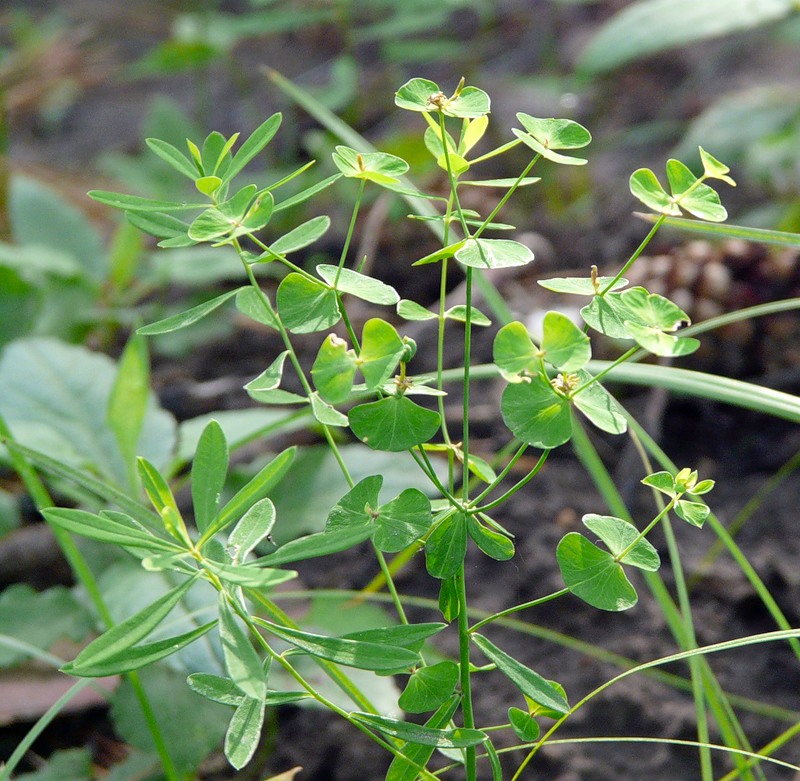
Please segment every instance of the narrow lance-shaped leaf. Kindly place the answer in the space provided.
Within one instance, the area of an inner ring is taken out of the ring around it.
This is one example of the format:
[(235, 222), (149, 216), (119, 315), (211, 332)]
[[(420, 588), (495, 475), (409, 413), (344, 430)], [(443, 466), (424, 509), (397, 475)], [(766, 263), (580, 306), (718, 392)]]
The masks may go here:
[(263, 702), (267, 692), (266, 677), (262, 661), (237, 617), (229, 605), (225, 594), (221, 592), (219, 602), (219, 629), (226, 669), (231, 679), (242, 692), (249, 697)]
[(352, 719), (385, 735), (403, 740), (413, 744), (433, 746), (446, 749), (462, 748), (479, 745), (487, 739), (486, 734), (479, 730), (467, 728), (459, 728), (447, 730), (428, 727), (373, 714), (354, 712), (349, 715)]
[(251, 506), (238, 522), (229, 536), (227, 542), (227, 548), (233, 559), (234, 564), (243, 563), (259, 542), (268, 537), (275, 523), (276, 517), (275, 506), (269, 498), (264, 498)]
[(247, 697), (236, 707), (224, 739), (224, 752), (227, 759), (234, 768), (239, 770), (250, 762), (258, 746), (264, 719), (265, 701)]
[(178, 314), (169, 317), (138, 329), (137, 333), (144, 335), (154, 335), (172, 332), (194, 324), (214, 311), (231, 298), (247, 288), (240, 288), (229, 291), (217, 297)]
[(200, 533), (206, 529), (218, 511), (220, 497), (226, 480), (229, 454), (224, 432), (217, 421), (212, 420), (207, 425), (200, 436), (192, 464), (191, 485), (195, 522)]
[(258, 154), (262, 151), (274, 136), (282, 121), (281, 113), (276, 113), (263, 122), (245, 141), (235, 154), (225, 174), (225, 178), (228, 182), (237, 174)]

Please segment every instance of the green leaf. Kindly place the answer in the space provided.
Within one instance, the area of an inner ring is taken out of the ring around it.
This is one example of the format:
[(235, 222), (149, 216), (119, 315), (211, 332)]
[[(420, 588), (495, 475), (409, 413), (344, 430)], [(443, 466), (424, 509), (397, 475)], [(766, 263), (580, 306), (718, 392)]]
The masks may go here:
[(677, 492), (675, 484), (675, 480), (672, 474), (666, 471), (661, 471), (651, 474), (642, 479), (641, 482), (671, 497), (675, 497)]
[(552, 449), (568, 441), (572, 434), (572, 426), (569, 400), (555, 391), (548, 381), (539, 375), (535, 375), (530, 381), (507, 385), (501, 399), (501, 411), (505, 424), (516, 437), (535, 447), (543, 449)]
[(561, 692), (550, 682), (503, 651), (480, 634), (472, 633), (472, 640), (486, 657), (527, 697), (536, 703), (552, 709), (558, 713), (563, 715), (569, 712), (569, 703)]
[(689, 0), (641, 0), (624, 8), (607, 22), (593, 38), (583, 53), (578, 67), (590, 73), (606, 72), (634, 59), (697, 41), (748, 29), (784, 18), (795, 8), (791, 0), (706, 0), (700, 3)]
[(281, 626), (262, 619), (255, 619), (258, 624), (264, 627), (277, 636), (304, 652), (320, 658), (350, 667), (378, 672), (410, 668), (419, 662), (419, 654), (404, 647), (390, 647), (375, 643), (336, 637), (327, 637)]
[(425, 545), (426, 569), (431, 576), (443, 580), (454, 576), (464, 562), (467, 548), (467, 535), (465, 518), (463, 513), (456, 513), (446, 518), (436, 526), (428, 538)]
[(649, 208), (658, 213), (675, 216), (680, 216), (680, 210), (669, 195), (664, 189), (651, 169), (640, 168), (631, 175), (629, 184), (631, 193)]
[(637, 539), (635, 546), (623, 557), (618, 561), (644, 570), (654, 572), (658, 570), (661, 562), (658, 552), (645, 538), (639, 539), (639, 530), (632, 524), (622, 519), (612, 516), (604, 516), (593, 514), (583, 515), (582, 521), (586, 527), (600, 538), (606, 545), (613, 556), (617, 558)]
[[(388, 770), (385, 781), (415, 781), (418, 777), (417, 767), (425, 767), (435, 749), (431, 746), (410, 743), (406, 743), (401, 748), (402, 756), (395, 756)], [(428, 720), (425, 724), (426, 728), (440, 729), (448, 725), (458, 706), (459, 698), (455, 696), (440, 706), (436, 712)]]
[(351, 429), (358, 438), (372, 449), (399, 452), (428, 441), (436, 434), (440, 425), (440, 418), (438, 413), (420, 406), (404, 396), (389, 396), (374, 402), (359, 405), (350, 410), (349, 419)]
[(322, 399), (318, 392), (314, 391), (309, 395), (309, 400), (314, 418), (320, 423), (325, 426), (346, 427), (348, 424), (348, 419), (346, 415), (338, 411), (330, 404)]
[(183, 312), (137, 329), (137, 333), (141, 335), (157, 335), (172, 332), (189, 326), (199, 321), (217, 309), (228, 300), (239, 293), (247, 290), (246, 287), (232, 290)]
[(513, 730), (518, 739), (525, 743), (530, 743), (536, 741), (540, 733), (540, 729), (538, 723), (531, 714), (516, 707), (512, 707), (508, 709), (508, 717)]
[(408, 321), (423, 321), (437, 318), (437, 314), (427, 309), (421, 305), (411, 300), (403, 299), (398, 302), (396, 309), (399, 316)]
[(468, 240), (461, 240), (461, 241), (448, 245), (416, 261), (411, 265), (415, 266), (424, 265), (440, 261), (453, 256), (460, 249), (466, 246)]
[(247, 557), (262, 540), (268, 537), (274, 525), (276, 517), (275, 506), (269, 498), (264, 498), (251, 506), (238, 522), (228, 537), (226, 548), (230, 554), (234, 565), (245, 562)]
[[(571, 277), (545, 279), (536, 281), (539, 285), (551, 291), (569, 294), (592, 296), (605, 289), (615, 278), (600, 276), (595, 279), (591, 278)], [(612, 291), (625, 287), (629, 282), (625, 279), (621, 278), (615, 282)]]
[(156, 138), (148, 138), (144, 141), (150, 149), (160, 158), (166, 162), (176, 170), (193, 181), (199, 177), (199, 172), (196, 166), (182, 152), (172, 145), (166, 142)]
[(634, 606), (638, 599), (635, 589), (628, 580), (621, 565), (615, 561), (611, 554), (600, 549), (579, 533), (571, 532), (562, 539), (557, 548), (557, 561), (565, 583), (571, 592), (587, 603), (599, 609), (609, 611), (619, 611), (626, 610)]
[(503, 326), (496, 334), (493, 346), (493, 359), (496, 365), (504, 372), (511, 375), (518, 375), (524, 372), (533, 373), (537, 371), (539, 364), (540, 351), (533, 342), (524, 324), (518, 321), (514, 321)]
[(236, 152), (225, 174), (225, 180), (230, 181), (237, 174), (254, 158), (262, 151), (274, 136), (280, 126), (282, 118), (280, 113), (275, 113), (266, 120), (253, 132)]
[(346, 634), (342, 638), (369, 642), (387, 646), (407, 648), (416, 652), (422, 649), (424, 641), (443, 630), (447, 625), (437, 622), (413, 624), (402, 624), (363, 630)]
[(286, 327), (294, 333), (309, 333), (329, 329), (341, 319), (335, 292), (321, 283), (293, 271), (283, 280), (278, 288), (276, 300), (281, 319)]
[(277, 389), (280, 385), (282, 379), (283, 369), (285, 361), (289, 354), (289, 350), (285, 350), (276, 357), (267, 369), (255, 378), (242, 387), (249, 391), (267, 391)]
[(98, 202), (111, 207), (134, 212), (158, 212), (181, 211), (196, 209), (205, 209), (208, 203), (193, 203), (165, 201), (118, 193), (96, 190), (86, 193), (89, 197)]
[(191, 476), (191, 488), (195, 523), (201, 533), (208, 527), (218, 511), (220, 498), (227, 476), (229, 453), (224, 431), (216, 420), (211, 420), (203, 430), (197, 445), (192, 465)]
[(230, 678), (208, 673), (193, 673), (187, 677), (187, 682), (192, 691), (209, 700), (225, 705), (238, 706), (246, 697)]
[(137, 467), (140, 479), (145, 492), (158, 513), (162, 515), (165, 508), (172, 510), (176, 515), (180, 515), (176, 500), (167, 481), (154, 466), (143, 457), (138, 457), (137, 462)]
[[(271, 252), (284, 256), (310, 245), (323, 236), (330, 227), (330, 218), (326, 216), (318, 216), (303, 223), (278, 239), (270, 245)], [(269, 261), (273, 257), (267, 256), (265, 260)]]
[(443, 661), (438, 663), (419, 668), (411, 676), (405, 688), (398, 701), (398, 705), (405, 711), (411, 713), (422, 713), (434, 710), (449, 700), (459, 680), (459, 666), (452, 661)]
[(371, 390), (376, 388), (386, 381), (394, 372), (404, 352), (404, 345), (395, 328), (385, 321), (379, 318), (371, 318), (364, 325), (362, 336), (362, 349), (357, 361), (360, 370), (365, 379), (367, 388)]
[(74, 660), (68, 663), (62, 668), (64, 672), (82, 677), (97, 677), (95, 670), (108, 663), (123, 662), (127, 658), (126, 654), (140, 641), (149, 635), (167, 616), (185, 595), (195, 582), (196, 578), (189, 578), (163, 596), (125, 620), (115, 625), (83, 649)]
[(699, 147), (699, 151), (704, 170), (704, 173), (707, 177), (723, 181), (731, 186), (736, 186), (735, 181), (730, 177), (726, 175), (730, 172), (730, 168), (722, 163), (701, 147)]
[[(492, 188), (507, 189), (515, 185), (519, 187), (529, 186), (542, 180), (540, 177), (525, 177), (521, 179), (511, 178), (500, 178), (481, 180), (463, 180), (459, 182), (459, 186), (483, 187)], [(496, 230), (504, 226), (505, 229), (513, 229), (515, 226), (506, 225), (499, 223), (490, 223), (487, 227)], [(482, 224), (481, 222), (475, 222), (476, 226)]]
[(629, 315), (628, 319), (636, 323), (650, 326), (666, 331), (674, 331), (684, 322), (689, 323), (689, 316), (675, 304), (663, 296), (649, 292), (640, 286), (625, 291), (620, 294), (619, 301)]
[(328, 513), (325, 532), (369, 526), (379, 505), (379, 494), (384, 478), (380, 475), (372, 475), (364, 478), (354, 485), (337, 503)]
[(225, 736), (224, 747), (225, 756), (233, 767), (239, 770), (249, 763), (257, 748), (260, 740), (265, 710), (265, 704), (263, 700), (246, 697), (235, 709)]
[(513, 541), (504, 535), (485, 526), (477, 521), (471, 514), (467, 519), (467, 531), (470, 538), (474, 541), (481, 551), (491, 558), (498, 561), (505, 561), (513, 558), (515, 551)]
[(476, 268), (489, 269), (523, 266), (535, 259), (533, 253), (526, 245), (507, 239), (474, 239), (470, 238), (455, 253), (455, 258), (464, 265)]
[(429, 112), (435, 110), (429, 102), (430, 97), (440, 92), (439, 86), (436, 83), (426, 79), (418, 78), (413, 78), (400, 87), (395, 94), (395, 105), (404, 109), (419, 112)]
[[(459, 322), (466, 322), (467, 318), (467, 309), (465, 305), (455, 305), (444, 312), (445, 319), (450, 319)], [(470, 313), (471, 323), (475, 326), (491, 326), (491, 321), (488, 317), (475, 307), (470, 307)]]
[(658, 356), (673, 357), (688, 355), (696, 351), (700, 345), (700, 341), (691, 337), (678, 337), (651, 326), (645, 326), (628, 322), (626, 328), (630, 334), (641, 347)]
[(155, 536), (135, 521), (121, 513), (97, 515), (81, 510), (68, 508), (47, 508), (41, 511), (47, 521), (72, 533), (103, 542), (157, 552), (182, 552), (184, 549), (173, 541), (166, 540)]
[(240, 518), (255, 504), (262, 499), (284, 478), (295, 458), (297, 450), (295, 446), (284, 450), (269, 462), (244, 486), (231, 498), (219, 513), (213, 522), (203, 533), (199, 545), (203, 544), (234, 521)]
[(454, 620), (458, 617), (460, 610), (460, 604), (458, 591), (455, 577), (451, 577), (442, 580), (440, 588), (438, 603), (439, 609), (445, 621), (449, 622)]
[(490, 99), (487, 93), (477, 87), (466, 86), (456, 92), (454, 96), (444, 103), (443, 113), (448, 116), (463, 118), (478, 118), (490, 112)]
[(215, 563), (207, 559), (204, 564), (204, 568), (226, 582), (238, 586), (256, 589), (268, 590), (297, 577), (298, 573), (290, 570), (264, 568), (254, 562), (240, 566)]
[(217, 176), (205, 176), (196, 180), (195, 184), (198, 191), (208, 196), (212, 196), (220, 187), (223, 183), (221, 178)]
[(236, 686), (248, 697), (263, 702), (267, 692), (267, 683), (263, 664), (250, 639), (229, 605), (225, 594), (221, 592), (219, 600), (219, 630), (225, 662), (226, 671)]
[(432, 746), (448, 749), (461, 748), (478, 745), (487, 739), (487, 735), (477, 729), (459, 728), (448, 730), (436, 729), (369, 713), (354, 712), (349, 715), (353, 720), (385, 735), (403, 740), (413, 744)]
[(237, 309), (243, 314), (257, 322), (278, 330), (280, 325), (276, 315), (269, 305), (264, 301), (264, 296), (252, 287), (248, 286), (237, 291), (235, 304)]
[(595, 330), (612, 338), (631, 339), (626, 323), (626, 318), (628, 314), (620, 302), (621, 293), (611, 292), (603, 296), (595, 296), (590, 303), (580, 310), (581, 315), (586, 323)]
[(718, 193), (712, 188), (705, 184), (700, 184), (686, 195), (678, 199), (679, 206), (699, 218), (711, 222), (721, 222), (727, 219), (727, 210), (722, 206)]
[(378, 514), (374, 521), (375, 525), (373, 540), (378, 550), (387, 553), (399, 552), (418, 539), (429, 530), (432, 521), (430, 500), (418, 489), (410, 488), (403, 491), (400, 495), (378, 508)]
[(542, 350), (547, 361), (560, 370), (572, 372), (582, 368), (591, 359), (591, 346), (589, 337), (573, 323), (569, 317), (557, 311), (550, 311), (545, 314), (543, 325)]
[(513, 130), (514, 134), (528, 146), (547, 159), (560, 164), (575, 165), (585, 165), (586, 159), (559, 154), (553, 150), (583, 148), (591, 142), (591, 135), (588, 130), (578, 123), (568, 119), (544, 119), (536, 118), (524, 113), (518, 113), (517, 118), (525, 129), (524, 133), (516, 129)]
[(494, 483), (497, 478), (495, 471), (486, 460), (470, 452), (469, 459), (469, 471), (473, 474), (478, 477), (484, 482), (488, 484)]
[[(627, 429), (627, 421), (623, 409), (600, 383), (595, 382), (581, 391), (574, 394), (571, 399), (577, 408), (596, 426), (602, 430), (614, 434), (624, 433)], [(582, 370), (578, 372), (579, 383), (583, 385), (591, 380), (591, 374)]]
[(255, 185), (248, 185), (240, 190), (228, 200), (204, 211), (190, 225), (188, 234), (191, 239), (210, 242), (233, 238), (251, 233), (261, 229), (269, 222), (274, 209), (274, 199), (270, 192), (263, 190), (259, 192)]
[(395, 289), (381, 281), (349, 269), (327, 264), (321, 264), (316, 267), (317, 272), (330, 286), (335, 288), (342, 293), (348, 293), (362, 300), (381, 305), (396, 305), (400, 299)]
[(677, 516), (696, 527), (702, 527), (710, 512), (708, 506), (701, 502), (695, 502), (681, 498), (676, 504), (674, 509)]
[(356, 149), (341, 145), (335, 148), (332, 157), (335, 164), (345, 177), (372, 181), (381, 185), (388, 185), (399, 184), (399, 180), (409, 169), (408, 163), (397, 156), (381, 152), (358, 153)]
[(349, 549), (359, 544), (371, 536), (372, 530), (367, 526), (357, 528), (343, 528), (304, 536), (286, 543), (273, 553), (263, 556), (256, 560), (255, 564), (275, 566), (329, 555)]
[(343, 402), (350, 396), (356, 371), (357, 360), (354, 351), (350, 350), (346, 342), (334, 334), (329, 334), (323, 342), (320, 348), (311, 370), (312, 379), (321, 397), (332, 405)]

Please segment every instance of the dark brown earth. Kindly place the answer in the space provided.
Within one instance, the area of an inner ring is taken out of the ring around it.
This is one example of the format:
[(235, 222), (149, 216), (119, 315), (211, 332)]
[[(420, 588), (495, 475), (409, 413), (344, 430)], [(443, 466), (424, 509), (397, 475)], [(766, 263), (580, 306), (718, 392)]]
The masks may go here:
[[(619, 265), (645, 233), (626, 188), (627, 175), (639, 165), (661, 166), (690, 120), (722, 92), (797, 75), (798, 55), (764, 30), (656, 56), (585, 84), (570, 79), (578, 52), (599, 23), (624, 3), (570, 4), (500, 0), (484, 20), (472, 10), (453, 15), (450, 28), (466, 42), (460, 54), (429, 64), (388, 63), (376, 42), (350, 44), (359, 66), (359, 94), (343, 108), (346, 118), (375, 143), (392, 137), (392, 123), (408, 121), (392, 110), (391, 92), (409, 76), (422, 75), (453, 85), (461, 74), (491, 94), (497, 135), (512, 125), (517, 109), (544, 116), (568, 113), (591, 128), (596, 138), (586, 173), (553, 180), (553, 203), (535, 211), (534, 195), (509, 216), (534, 245), (539, 260), (534, 275)], [(55, 185), (106, 226), (111, 218), (81, 196), (107, 178), (98, 161), (107, 153), (139, 153), (142, 117), (157, 94), (177, 99), (203, 129), (244, 130), (277, 109), (286, 113), (285, 133), (276, 142), (282, 155), (304, 159), (314, 145), (314, 123), (268, 85), (259, 66), (267, 65), (311, 88), (327, 80), (332, 59), (347, 43), (340, 29), (324, 26), (241, 41), (225, 56), (200, 71), (126, 79), (122, 69), (164, 38), (171, 21), (192, 5), (141, 0), (120, 4), (89, 0), (19, 3), (37, 20), (60, 16), (53, 35), (20, 66), (3, 72), (10, 129), (9, 159), (12, 173), (30, 173)], [(792, 626), (800, 622), (800, 544), (796, 526), (800, 476), (792, 474), (773, 487), (773, 477), (800, 449), (797, 426), (707, 401), (661, 398), (658, 393), (614, 387), (625, 404), (644, 419), (672, 459), (718, 481), (710, 503), (724, 525), (733, 521), (752, 497), (763, 490), (764, 499), (736, 538)], [(467, 571), (471, 599), (476, 608), (493, 611), (562, 587), (553, 551), (561, 536), (579, 528), (582, 513), (606, 511), (606, 506), (568, 447), (496, 517), (517, 537), (518, 554), (502, 565), (471, 551)], [(648, 250), (646, 279), (681, 293), (695, 316), (799, 294), (796, 258), (742, 245), (711, 246), (667, 234)], [(250, 405), (240, 382), (261, 372), (275, 354), (268, 334), (239, 325), (231, 337), (202, 345), (179, 361), (156, 355), (153, 380), (163, 404), (180, 418)], [(277, 712), (271, 750), (258, 768), (235, 777), (256, 779), (302, 764), (305, 781), (361, 781), (381, 778), (387, 761), (379, 750), (347, 725), (317, 711), (288, 707)], [(775, 629), (774, 623), (739, 568), (723, 554), (706, 570), (702, 559), (713, 544), (714, 532), (675, 525), (683, 566), (692, 579), (692, 606), (700, 645)], [(652, 678), (637, 675), (616, 685), (572, 718), (560, 737), (630, 735), (696, 740), (692, 697)], [(630, 743), (549, 747), (524, 777), (553, 781), (671, 781), (700, 778), (696, 752), (685, 748)], [(639, 662), (672, 653), (677, 646), (648, 587), (638, 578), (639, 604), (626, 614), (603, 614), (570, 597), (522, 615), (526, 620)], [(702, 352), (687, 365), (800, 392), (797, 318), (792, 314), (709, 336)], [(787, 646), (774, 644), (714, 656), (710, 662), (727, 692), (799, 711), (800, 667)], [(535, 637), (495, 627), (491, 638), (543, 675), (561, 681), (573, 701), (620, 671), (614, 665)], [(373, 242), (388, 281), (426, 305), (437, 297), (433, 276), (408, 281), (408, 265), (426, 251), (427, 238), (411, 243), (408, 225), (390, 214), (385, 220), (360, 226), (360, 241)], [(300, 569), (306, 586), (359, 588), (374, 575), (374, 563), (363, 550)], [(626, 499), (646, 518), (651, 511), (637, 482), (644, 472), (623, 440), (596, 439), (600, 452)], [(45, 756), (69, 734), (72, 745), (114, 746), (103, 709), (67, 718), (36, 747)], [(488, 453), (507, 439), (496, 411), (498, 388), (487, 382), (475, 394), (477, 446)], [(479, 719), (499, 723), (516, 699), (510, 686), (494, 675), (476, 690)], [(745, 181), (737, 192), (722, 194), (737, 221), (770, 195), (759, 182)], [(503, 287), (518, 312), (548, 305), (530, 278), (504, 280)], [(790, 725), (742, 711), (740, 716), (753, 747), (761, 747)], [(436, 588), (418, 560), (398, 580), (402, 593), (436, 598)], [(490, 361), (491, 335), (477, 339), (475, 360)], [(675, 271), (687, 259), (701, 270), (689, 283)], [(777, 756), (800, 763), (800, 746), (794, 741)], [(766, 779), (792, 779), (790, 772), (772, 767), (764, 770)], [(665, 561), (669, 558), (662, 530), (652, 538)], [(419, 362), (424, 367), (434, 360), (423, 338)], [(442, 640), (441, 650), (454, 653), (456, 638), (452, 632)], [(514, 770), (521, 755), (504, 756), (505, 770)], [(232, 777), (210, 765), (204, 778)], [(220, 5), (233, 13), (246, 10), (243, 2)], [(413, 618), (435, 621), (435, 615), (419, 608)], [(669, 672), (686, 677), (687, 666), (672, 665)], [(309, 362), (317, 342), (308, 339)], [(4, 739), (23, 734), (17, 725)], [(342, 236), (327, 237), (333, 248)]]

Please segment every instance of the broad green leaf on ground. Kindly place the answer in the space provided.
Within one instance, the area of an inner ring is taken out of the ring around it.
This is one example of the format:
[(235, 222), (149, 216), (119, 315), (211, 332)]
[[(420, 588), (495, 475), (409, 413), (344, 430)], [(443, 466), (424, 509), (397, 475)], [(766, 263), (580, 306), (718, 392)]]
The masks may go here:
[[(186, 674), (161, 665), (141, 670), (138, 674), (163, 738), (169, 747), (171, 757), (181, 775), (185, 777), (194, 777), (200, 765), (210, 752), (217, 750), (224, 736), (229, 711), (227, 707), (199, 697), (186, 684)], [(111, 712), (116, 731), (126, 743), (152, 756), (157, 754), (151, 731), (143, 715), (136, 692), (127, 679), (123, 680), (113, 694)], [(191, 714), (191, 729), (187, 729), (187, 714)]]
[(401, 647), (390, 647), (375, 643), (338, 637), (329, 637), (281, 626), (262, 619), (255, 619), (258, 624), (305, 653), (350, 667), (378, 672), (410, 668), (419, 662), (419, 654), (409, 649)]
[[(27, 584), (17, 583), (7, 586), (0, 594), (0, 634), (13, 638), (43, 650), (48, 650), (58, 640), (67, 639), (77, 642), (82, 640), (93, 627), (92, 618), (86, 609), (66, 588), (58, 586), (42, 591), (36, 591)], [(23, 649), (4, 644), (0, 640), (0, 668), (9, 667), (27, 658), (29, 654)]]
[(599, 609), (609, 611), (619, 611), (626, 610), (634, 606), (638, 599), (635, 589), (627, 578), (622, 567), (611, 554), (599, 548), (581, 534), (572, 531), (562, 539), (557, 548), (557, 560), (564, 582), (571, 592), (587, 603)]
[(389, 285), (374, 278), (346, 268), (339, 269), (336, 265), (320, 264), (315, 269), (328, 285), (333, 286), (342, 293), (348, 293), (358, 298), (372, 303), (384, 305), (396, 305), (400, 299), (395, 289)]
[(472, 640), (485, 656), (497, 666), (498, 670), (504, 674), (524, 695), (536, 703), (552, 709), (563, 715), (569, 711), (569, 704), (561, 691), (550, 682), (537, 673), (503, 651), (482, 635), (473, 633)]
[(276, 299), (279, 314), (284, 325), (293, 333), (309, 333), (328, 329), (337, 323), (341, 317), (337, 303), (335, 292), (321, 283), (292, 271), (281, 283), (278, 289)]
[(447, 730), (432, 728), (373, 714), (354, 712), (349, 715), (355, 721), (388, 736), (401, 739), (410, 743), (433, 746), (446, 749), (461, 748), (478, 745), (487, 739), (486, 734), (478, 730), (465, 728), (459, 728)]
[[(7, 422), (15, 440), (32, 449), (48, 453), (58, 453), (60, 460), (74, 467), (91, 470), (117, 485), (127, 485), (127, 468), (114, 435), (106, 424), (106, 412), (116, 375), (116, 366), (110, 358), (82, 347), (42, 338), (16, 340), (5, 348), (0, 359), (0, 412)], [(136, 451), (160, 467), (168, 463), (174, 453), (176, 425), (172, 416), (160, 408), (154, 395), (150, 394)]]
[(216, 420), (211, 420), (203, 430), (197, 445), (192, 464), (191, 477), (191, 488), (195, 523), (201, 533), (207, 528), (218, 511), (221, 493), (224, 487), (228, 468), (229, 454), (227, 442), (222, 428)]
[(554, 448), (568, 441), (572, 434), (572, 425), (569, 399), (557, 392), (545, 378), (537, 374), (530, 378), (530, 382), (510, 384), (505, 388), (501, 400), (501, 411), (505, 424), (516, 437), (534, 447), (545, 449)]
[(640, 0), (625, 7), (605, 24), (593, 38), (581, 56), (579, 68), (590, 73), (602, 73), (613, 69), (631, 60), (690, 43), (768, 24), (788, 16), (795, 7), (791, 0), (705, 0), (699, 3), (692, 0)]
[[(593, 296), (607, 287), (615, 278), (599, 276), (595, 279), (579, 277), (567, 277), (538, 280), (539, 285), (551, 291), (579, 295)], [(628, 283), (627, 279), (619, 278), (611, 289), (615, 290), (625, 287)]]
[(515, 550), (513, 541), (506, 536), (482, 524), (471, 515), (467, 519), (467, 531), (469, 536), (482, 552), (491, 558), (500, 561), (510, 560), (514, 556)]
[(420, 668), (411, 675), (398, 703), (403, 710), (410, 713), (422, 713), (435, 710), (447, 701), (452, 694), (459, 679), (459, 669), (456, 663), (449, 661), (444, 661)]
[[(602, 430), (614, 434), (624, 433), (627, 429), (627, 421), (623, 409), (600, 383), (594, 382), (583, 390), (574, 394), (571, 399), (576, 407), (596, 426)], [(592, 376), (586, 371), (580, 370), (577, 374), (580, 384), (583, 385), (591, 380)]]
[(246, 290), (244, 287), (227, 292), (196, 306), (172, 316), (137, 329), (137, 333), (143, 335), (155, 335), (173, 332), (192, 325), (210, 314), (231, 298)]
[(529, 712), (515, 707), (508, 708), (509, 721), (515, 734), (522, 742), (529, 743), (537, 740), (540, 732), (538, 723)]
[[(316, 241), (327, 232), (330, 226), (330, 218), (326, 216), (318, 216), (303, 223), (282, 236), (270, 245), (271, 252), (284, 256), (308, 246)], [(260, 260), (270, 261), (273, 257), (268, 254)]]
[(543, 334), (541, 346), (545, 360), (560, 370), (571, 372), (582, 368), (589, 360), (591, 356), (591, 347), (589, 337), (573, 323), (569, 317), (557, 311), (550, 311), (545, 314), (543, 325)]
[(463, 513), (456, 513), (449, 516), (439, 523), (427, 539), (425, 546), (426, 567), (429, 574), (433, 577), (443, 580), (454, 576), (464, 562), (467, 548), (467, 535), (465, 517)]
[(237, 707), (229, 723), (224, 742), (224, 755), (235, 769), (239, 770), (250, 762), (259, 744), (264, 719), (265, 707), (265, 701), (247, 697)]
[(395, 328), (390, 324), (379, 318), (371, 318), (364, 325), (362, 336), (362, 348), (357, 360), (357, 364), (366, 382), (367, 388), (371, 390), (376, 388), (392, 376), (404, 352), (405, 346)]
[(491, 269), (522, 266), (534, 260), (534, 254), (527, 246), (518, 242), (506, 239), (480, 239), (469, 239), (454, 253), (456, 260), (466, 266), (484, 269)]
[(632, 524), (622, 519), (612, 516), (603, 516), (595, 514), (588, 514), (583, 516), (582, 521), (586, 527), (600, 538), (606, 545), (613, 556), (618, 557), (635, 541), (635, 545), (620, 559), (621, 563), (628, 564), (647, 571), (657, 571), (660, 566), (660, 557), (655, 548), (644, 538), (637, 540), (640, 531)]
[(229, 605), (225, 594), (221, 592), (219, 602), (219, 630), (227, 673), (236, 686), (248, 697), (263, 702), (267, 692), (267, 684), (264, 666), (252, 643), (251, 638)]
[(396, 452), (405, 450), (428, 441), (436, 434), (440, 425), (440, 417), (438, 413), (418, 405), (405, 396), (389, 396), (374, 402), (365, 403), (354, 407), (349, 414), (349, 420), (352, 431), (361, 441), (372, 449)]
[(374, 182), (381, 185), (390, 185), (399, 184), (400, 179), (409, 169), (408, 163), (397, 156), (381, 152), (374, 152), (360, 153), (356, 150), (339, 144), (331, 155), (336, 166), (345, 177), (361, 179)]
[(355, 353), (344, 340), (334, 334), (329, 334), (321, 345), (311, 370), (312, 379), (321, 398), (332, 404), (340, 403), (346, 400), (351, 393), (357, 365), (357, 358)]

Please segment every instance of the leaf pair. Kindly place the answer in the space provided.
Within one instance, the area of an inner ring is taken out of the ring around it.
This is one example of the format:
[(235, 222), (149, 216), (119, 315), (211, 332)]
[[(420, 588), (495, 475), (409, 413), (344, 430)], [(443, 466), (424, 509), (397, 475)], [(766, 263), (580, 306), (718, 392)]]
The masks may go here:
[(586, 147), (591, 141), (591, 134), (586, 128), (573, 120), (548, 118), (544, 119), (536, 118), (524, 113), (518, 113), (517, 118), (523, 126), (524, 131), (514, 128), (513, 133), (518, 139), (538, 154), (552, 162), (565, 165), (583, 165), (587, 163), (586, 159), (560, 154), (558, 150), (571, 150)]
[[(708, 479), (699, 481), (697, 471), (684, 468), (675, 475), (665, 471), (653, 473), (642, 480), (643, 483), (668, 496), (674, 501), (674, 512), (683, 520), (697, 527), (702, 527), (710, 512), (709, 508), (704, 502), (695, 500), (700, 496), (709, 492), (714, 486), (714, 481)], [(685, 496), (690, 498), (681, 498)]]

